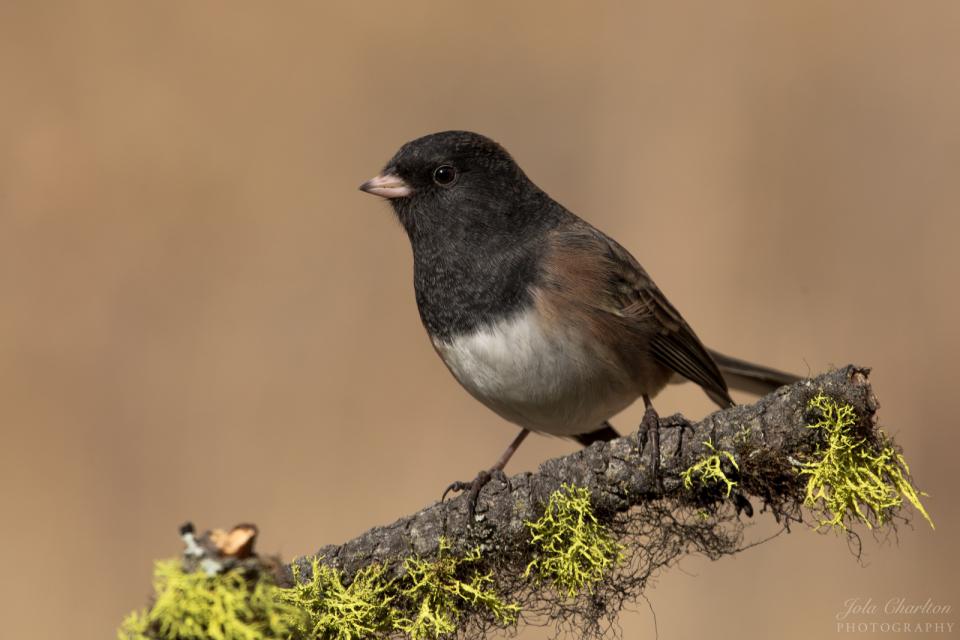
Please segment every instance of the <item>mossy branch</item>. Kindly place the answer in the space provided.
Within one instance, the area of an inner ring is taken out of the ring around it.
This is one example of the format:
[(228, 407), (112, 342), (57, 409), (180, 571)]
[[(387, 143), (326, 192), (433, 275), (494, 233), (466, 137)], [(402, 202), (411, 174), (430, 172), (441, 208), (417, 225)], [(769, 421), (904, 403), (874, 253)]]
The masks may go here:
[[(475, 517), (470, 521), (465, 496), (431, 505), (386, 527), (375, 527), (345, 544), (328, 546), (268, 573), (274, 601), (256, 605), (273, 616), (260, 635), (218, 635), (224, 639), (282, 637), (309, 638), (481, 636), (487, 630), (521, 622), (543, 622), (573, 628), (581, 635), (602, 635), (625, 604), (639, 596), (651, 576), (690, 552), (716, 559), (743, 550), (743, 516), (759, 504), (785, 528), (812, 512), (811, 528), (891, 525), (906, 500), (929, 520), (904, 460), (892, 440), (877, 427), (877, 403), (864, 368), (849, 366), (782, 388), (751, 405), (721, 410), (692, 425), (678, 416), (662, 420), (660, 477), (651, 474), (650, 451), (638, 433), (545, 462), (537, 472), (495, 477), (480, 493)], [(154, 615), (155, 609), (129, 618), (120, 634), (125, 638), (179, 637), (158, 633), (171, 625)], [(202, 598), (227, 598), (203, 580)], [(256, 577), (249, 591), (263, 600)], [(192, 626), (184, 637), (201, 637)], [(243, 618), (239, 629), (257, 623)], [(193, 602), (180, 593), (176, 602)]]
[[(345, 544), (322, 547), (317, 553), (349, 575), (370, 563), (396, 562), (397, 557), (436, 555), (440, 537), (446, 536), (455, 552), (464, 553), (477, 546), (525, 554), (530, 531), (523, 523), (538, 520), (553, 493), (566, 483), (590, 490), (596, 516), (607, 523), (628, 510), (654, 501), (671, 500), (678, 506), (690, 505), (691, 493), (684, 485), (684, 472), (720, 450), (734, 455), (741, 468), (728, 474), (742, 494), (768, 507), (775, 515), (799, 520), (806, 497), (806, 484), (798, 472), (802, 461), (813, 459), (823, 442), (810, 427), (821, 419), (809, 402), (821, 394), (850, 407), (856, 421), (850, 427), (865, 440), (878, 441), (877, 412), (879, 405), (869, 382), (867, 369), (849, 366), (782, 388), (750, 405), (740, 405), (711, 414), (687, 428), (669, 427), (684, 422), (676, 417), (662, 419), (660, 483), (652, 476), (648, 450), (636, 433), (610, 442), (601, 443), (543, 463), (537, 472), (495, 476), (479, 495), (475, 522), (469, 522), (465, 496), (433, 504), (388, 526), (373, 528)], [(694, 500), (722, 498), (726, 487), (723, 483), (714, 493), (693, 486)]]

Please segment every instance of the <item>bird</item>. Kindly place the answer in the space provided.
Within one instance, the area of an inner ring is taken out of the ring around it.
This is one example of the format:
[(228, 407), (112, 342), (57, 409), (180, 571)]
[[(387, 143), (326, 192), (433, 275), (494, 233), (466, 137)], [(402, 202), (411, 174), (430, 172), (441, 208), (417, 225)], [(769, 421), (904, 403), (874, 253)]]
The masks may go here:
[(480, 491), (493, 474), (501, 471), (530, 432), (573, 438), (583, 446), (620, 437), (608, 420), (640, 398), (646, 406), (640, 430), (652, 434), (652, 467), (656, 476), (659, 466), (659, 417), (651, 401), (674, 377), (697, 383), (720, 408), (732, 406), (730, 387), (762, 394), (797, 380), (797, 376), (708, 350), (638, 261), (622, 245), (557, 202), (531, 180), (502, 145), (478, 133), (454, 130), (429, 134), (403, 144), (378, 175), (360, 185), (360, 190), (387, 200), (408, 237), (413, 252), (413, 283), (420, 319), (437, 354), (462, 387), (485, 406), (522, 429), (491, 468), (481, 471), (473, 481), (453, 483), (447, 490), (468, 491), (471, 515)]

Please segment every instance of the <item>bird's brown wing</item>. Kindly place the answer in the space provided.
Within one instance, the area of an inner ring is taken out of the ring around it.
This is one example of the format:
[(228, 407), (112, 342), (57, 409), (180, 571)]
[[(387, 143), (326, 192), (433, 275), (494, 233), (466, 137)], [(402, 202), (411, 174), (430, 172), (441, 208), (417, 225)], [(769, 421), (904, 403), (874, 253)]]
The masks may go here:
[(581, 282), (592, 282), (591, 290), (583, 292), (595, 307), (616, 315), (650, 333), (648, 345), (649, 355), (658, 363), (700, 385), (713, 400), (723, 407), (733, 405), (727, 386), (717, 365), (693, 330), (632, 255), (615, 241), (583, 221), (578, 220), (556, 231), (551, 244), (553, 249), (564, 255), (563, 261), (580, 272)]

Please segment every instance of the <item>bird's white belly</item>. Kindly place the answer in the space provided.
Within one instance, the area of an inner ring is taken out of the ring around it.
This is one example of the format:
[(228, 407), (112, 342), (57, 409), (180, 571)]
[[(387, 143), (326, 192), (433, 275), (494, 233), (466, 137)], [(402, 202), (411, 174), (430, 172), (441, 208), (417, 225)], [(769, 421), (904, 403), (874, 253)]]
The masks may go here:
[(475, 397), (504, 418), (527, 429), (557, 435), (573, 435), (596, 430), (606, 420), (633, 402), (638, 394), (632, 384), (615, 374), (606, 357), (592, 349), (575, 329), (547, 330), (541, 323), (540, 316), (531, 309), (475, 331), (443, 341), (435, 339), (434, 346), (456, 379)]

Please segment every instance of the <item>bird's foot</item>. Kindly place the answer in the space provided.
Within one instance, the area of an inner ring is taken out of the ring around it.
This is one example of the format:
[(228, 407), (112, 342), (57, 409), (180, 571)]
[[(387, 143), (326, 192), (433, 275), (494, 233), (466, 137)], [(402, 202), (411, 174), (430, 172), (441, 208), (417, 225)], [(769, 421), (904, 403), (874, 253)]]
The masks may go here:
[(651, 470), (658, 489), (662, 491), (663, 487), (662, 479), (660, 475), (660, 434), (659, 430), (660, 422), (659, 416), (653, 406), (648, 404), (639, 428), (639, 438), (641, 450), (645, 448), (648, 440), (651, 446)]
[(450, 484), (445, 490), (441, 498), (442, 503), (450, 492), (463, 492), (469, 490), (467, 495), (468, 521), (472, 523), (474, 519), (477, 501), (481, 490), (492, 478), (492, 470), (484, 470), (479, 472), (475, 478), (471, 481), (457, 481)]
[(675, 428), (679, 429), (676, 447), (674, 453), (674, 457), (678, 457), (682, 454), (684, 431), (689, 430), (691, 434), (695, 432), (694, 423), (678, 413), (659, 420), (659, 426), (662, 428)]

